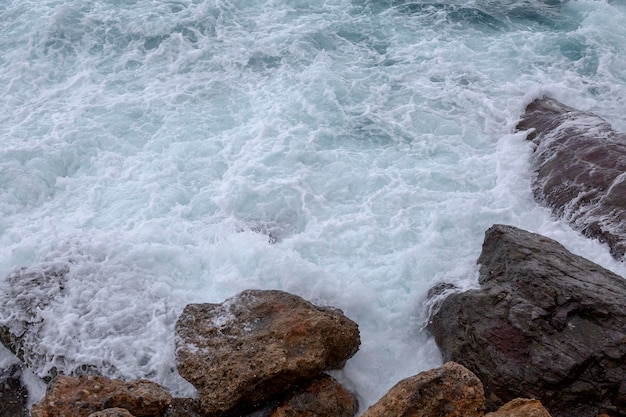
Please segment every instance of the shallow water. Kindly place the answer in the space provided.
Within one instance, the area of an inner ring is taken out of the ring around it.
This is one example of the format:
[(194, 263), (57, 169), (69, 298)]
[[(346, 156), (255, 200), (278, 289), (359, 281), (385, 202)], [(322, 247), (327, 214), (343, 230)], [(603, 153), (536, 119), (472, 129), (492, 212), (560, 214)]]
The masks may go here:
[[(65, 289), (35, 313), (43, 320), (40, 333), (44, 359), (33, 364), (41, 376), (54, 366), (66, 372), (92, 365), (117, 378), (148, 377), (171, 388), (176, 395), (193, 395), (193, 389), (175, 373), (173, 326), (183, 306), (192, 302), (219, 302), (247, 288), (283, 289), (319, 303), (337, 306), (361, 325), (362, 349), (336, 377), (359, 394), (363, 411), (400, 379), (440, 364), (441, 359), (432, 339), (425, 331), (424, 297), (430, 286), (445, 279), (465, 288), (476, 286), (476, 263), (485, 230), (494, 223), (510, 224), (553, 237), (572, 250), (624, 275), (624, 266), (613, 261), (605, 247), (574, 232), (532, 199), (529, 143), (513, 129), (527, 102), (546, 93), (572, 106), (599, 114), (619, 130), (626, 130), (626, 57), (621, 53), (626, 35), (626, 6), (619, 2), (538, 0), (432, 1), (222, 1), (8, 1), (0, 11), (0, 254), (0, 277), (21, 267), (69, 267)], [(15, 312), (5, 292), (0, 319)]]

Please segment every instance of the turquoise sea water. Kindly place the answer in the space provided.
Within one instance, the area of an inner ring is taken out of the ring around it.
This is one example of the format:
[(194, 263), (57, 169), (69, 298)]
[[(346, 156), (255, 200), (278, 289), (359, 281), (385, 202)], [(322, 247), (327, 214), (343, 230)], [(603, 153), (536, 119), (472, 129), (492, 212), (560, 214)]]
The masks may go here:
[[(626, 131), (626, 4), (620, 1), (576, 0), (393, 1), (371, 0), (222, 0), (44, 1), (0, 0), (0, 278), (22, 267), (67, 269), (65, 287), (29, 288), (18, 283), (0, 295), (0, 321), (19, 315), (16, 293), (40, 305), (32, 312), (42, 325), (33, 342), (39, 356), (30, 362), (36, 374), (45, 375), (53, 366), (67, 373), (89, 365), (118, 378), (147, 377), (168, 387), (177, 395), (193, 395), (193, 388), (175, 373), (173, 324), (186, 303), (219, 302), (247, 288), (282, 289), (339, 308), (361, 325), (362, 349), (336, 377), (359, 394), (362, 411), (400, 379), (440, 364), (442, 358), (425, 330), (425, 292), (443, 279), (465, 288), (476, 286), (476, 263), (485, 230), (495, 223), (511, 224), (555, 238), (572, 250), (624, 275), (626, 268), (610, 258), (607, 248), (576, 233), (532, 199), (529, 143), (514, 127), (528, 102), (546, 93), (573, 107), (598, 113), (619, 130)], [(1, 351), (0, 362), (14, 360)]]

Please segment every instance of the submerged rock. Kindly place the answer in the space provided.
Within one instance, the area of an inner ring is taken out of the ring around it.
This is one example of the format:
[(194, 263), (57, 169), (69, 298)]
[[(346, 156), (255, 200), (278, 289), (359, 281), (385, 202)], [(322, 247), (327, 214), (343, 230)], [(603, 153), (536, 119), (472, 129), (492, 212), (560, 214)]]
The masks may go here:
[(144, 417), (159, 416), (163, 414), (172, 402), (172, 398), (165, 388), (153, 382), (145, 380), (137, 380), (129, 382), (114, 380), (101, 376), (59, 376), (52, 381), (44, 398), (31, 408), (32, 417), (87, 417), (94, 412), (101, 411), (111, 408), (123, 408), (135, 417)]
[(201, 412), (211, 416), (246, 412), (301, 383), (317, 377), (325, 370), (342, 368), (348, 358), (355, 354), (360, 344), (358, 326), (337, 309), (316, 306), (301, 298), (281, 291), (248, 290), (220, 304), (194, 304), (186, 306), (176, 325), (177, 364), (180, 375), (192, 383), (199, 392)]
[(542, 98), (534, 101), (528, 106), (517, 128), (521, 130), (532, 130), (528, 137), (537, 146), (531, 160), (536, 173), (533, 185), (536, 198), (551, 207), (554, 213), (567, 219), (574, 227), (585, 235), (607, 243), (614, 257), (622, 260), (626, 251), (626, 134), (615, 132), (608, 123), (596, 115), (576, 110), (550, 98)]
[(626, 280), (592, 262), (571, 253), (554, 240), (510, 226), (495, 225), (486, 232), (482, 252), (478, 260), (480, 266), (479, 289), (448, 295), (431, 319), (430, 328), (445, 360), (456, 361), (473, 371), (484, 384), (488, 405), (493, 408), (517, 397), (533, 397), (541, 400), (552, 415), (559, 417), (594, 416), (602, 412), (615, 416), (626, 416)]
[(484, 399), (483, 387), (480, 380), (470, 371), (457, 363), (449, 362), (438, 368), (420, 373), (415, 376), (402, 380), (393, 387), (375, 404), (370, 407), (361, 417), (389, 417), (393, 416), (412, 417), (483, 417)]

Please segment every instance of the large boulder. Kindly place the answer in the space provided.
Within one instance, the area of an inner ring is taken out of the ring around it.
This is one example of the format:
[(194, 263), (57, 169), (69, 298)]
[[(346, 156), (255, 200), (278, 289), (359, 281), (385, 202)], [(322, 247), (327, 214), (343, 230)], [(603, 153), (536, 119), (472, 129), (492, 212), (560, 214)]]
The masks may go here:
[(457, 363), (449, 362), (438, 368), (423, 372), (400, 381), (393, 387), (375, 404), (370, 407), (361, 417), (483, 417), (484, 401), (483, 387), (480, 380), (470, 371)]
[(155, 383), (147, 380), (138, 380), (127, 382), (111, 379), (101, 376), (83, 376), (78, 377), (70, 376), (59, 376), (52, 381), (44, 398), (33, 406), (31, 410), (32, 417), (87, 417), (94, 412), (101, 411), (111, 408), (123, 408), (136, 417), (157, 417), (162, 415), (171, 404), (172, 398), (166, 389)]
[(607, 243), (614, 257), (622, 260), (626, 251), (626, 134), (614, 132), (607, 122), (596, 115), (576, 110), (550, 98), (542, 98), (534, 101), (528, 106), (517, 128), (521, 130), (532, 130), (528, 136), (536, 146), (532, 161), (536, 174), (533, 185), (535, 196), (539, 201), (546, 204), (559, 216), (563, 216), (577, 229), (587, 236)]
[(554, 240), (510, 226), (495, 225), (487, 231), (479, 259), (480, 269), (479, 281), (481, 288), (447, 296), (431, 319), (429, 326), (445, 359), (459, 362), (474, 372), (484, 384), (488, 406), (493, 407), (518, 397), (539, 398), (554, 417), (594, 416), (604, 411), (613, 416), (626, 416), (626, 280), (592, 262), (571, 253)]
[(177, 366), (180, 374), (194, 385), (199, 393), (201, 410), (208, 416), (242, 413), (289, 390), (298, 384), (317, 377), (325, 370), (342, 368), (348, 358), (355, 354), (360, 344), (358, 326), (339, 310), (327, 307), (318, 307), (297, 296), (280, 291), (247, 290), (221, 304), (193, 304), (186, 306), (176, 325)]

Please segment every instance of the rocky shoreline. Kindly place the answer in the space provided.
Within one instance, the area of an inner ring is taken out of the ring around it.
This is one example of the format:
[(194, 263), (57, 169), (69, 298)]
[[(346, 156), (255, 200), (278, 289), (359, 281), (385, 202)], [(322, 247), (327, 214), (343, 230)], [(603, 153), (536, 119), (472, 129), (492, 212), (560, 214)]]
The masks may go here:
[[(428, 327), (434, 336), (445, 363), (440, 367), (400, 381), (363, 413), (362, 417), (397, 416), (502, 417), (506, 416), (567, 417), (626, 417), (626, 279), (568, 251), (552, 239), (511, 226), (495, 225), (486, 231), (480, 258), (479, 288), (463, 292), (444, 282), (429, 291), (432, 313)], [(166, 389), (148, 380), (118, 381), (88, 372), (84, 375), (57, 375), (49, 382), (46, 396), (28, 411), (25, 388), (19, 383), (22, 364), (0, 371), (0, 417), (47, 417), (160, 416), (223, 417), (248, 415), (252, 417), (353, 417), (358, 411), (357, 397), (325, 372), (343, 367), (360, 346), (359, 326), (339, 310), (315, 304), (283, 291), (247, 290), (219, 304), (188, 304), (176, 324), (176, 365), (181, 376), (193, 384), (200, 396), (196, 399), (173, 398)], [(623, 261), (626, 239), (626, 136), (613, 131), (606, 122), (594, 115), (578, 111), (547, 97), (531, 102), (518, 127), (527, 131), (536, 148), (533, 158), (535, 197), (586, 235), (607, 243), (614, 257)], [(35, 360), (37, 352), (29, 352), (23, 341), (36, 333), (38, 324), (28, 313), (33, 308), (26, 297), (23, 312), (0, 322), (0, 341), (23, 361)], [(32, 275), (26, 269), (12, 274), (5, 283), (26, 279), (39, 286), (63, 289), (63, 271), (55, 268)]]

